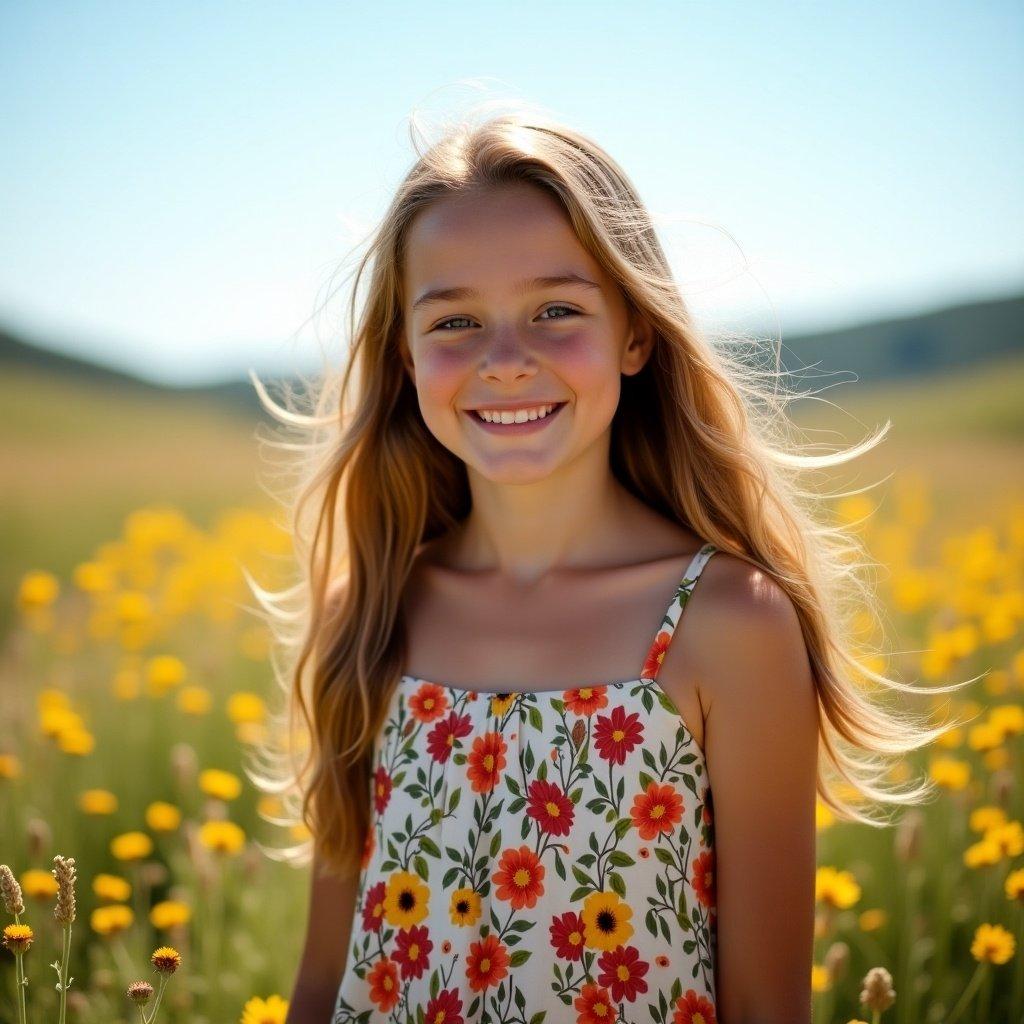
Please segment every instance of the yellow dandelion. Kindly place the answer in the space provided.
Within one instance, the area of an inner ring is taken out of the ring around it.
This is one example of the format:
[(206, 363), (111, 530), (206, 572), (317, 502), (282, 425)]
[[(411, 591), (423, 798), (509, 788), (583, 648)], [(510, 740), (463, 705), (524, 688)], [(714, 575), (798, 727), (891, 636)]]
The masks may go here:
[(179, 827), (181, 820), (181, 811), (174, 805), (161, 801), (155, 801), (148, 806), (145, 813), (146, 824), (153, 832), (172, 832)]
[(813, 964), (811, 970), (811, 990), (815, 993), (827, 992), (831, 987), (831, 978), (828, 969), (823, 965)]
[(982, 924), (977, 929), (971, 947), (971, 953), (978, 962), (989, 962), (995, 964), (1006, 964), (1014, 954), (1016, 944), (1013, 934), (1000, 925)]
[(994, 865), (1002, 859), (1002, 853), (998, 844), (984, 839), (971, 845), (963, 853), (963, 863), (970, 868), (980, 868)]
[(992, 804), (975, 808), (969, 815), (969, 826), (972, 831), (979, 833), (984, 833), (989, 829), (1006, 823), (1007, 819), (1006, 811), (999, 807)]
[(31, 869), (26, 871), (21, 875), (20, 882), (24, 894), (35, 899), (46, 900), (56, 896), (58, 889), (58, 882), (51, 872), (38, 869)]
[(1002, 857), (1015, 857), (1024, 852), (1024, 829), (1020, 821), (1014, 820), (1001, 825), (992, 827), (985, 832), (984, 841), (994, 843), (999, 849)]
[(131, 831), (117, 836), (112, 839), (110, 845), (110, 851), (117, 860), (124, 861), (138, 860), (146, 857), (152, 852), (153, 846), (152, 841), (148, 835), (139, 831)]
[(25, 924), (10, 924), (3, 929), (3, 945), (16, 955), (22, 955), (29, 949), (34, 939), (34, 934), (32, 928)]
[(817, 868), (815, 882), (815, 900), (842, 909), (850, 908), (860, 899), (861, 890), (854, 876), (851, 872), (827, 866)]
[(959, 791), (964, 789), (970, 780), (971, 770), (968, 762), (950, 758), (937, 758), (930, 763), (929, 770), (930, 777), (937, 785), (948, 790)]
[(109, 593), (114, 589), (116, 581), (113, 567), (103, 562), (92, 561), (78, 564), (73, 571), (72, 578), (76, 586), (84, 592), (95, 594)]
[(183, 713), (196, 717), (202, 716), (208, 713), (212, 706), (212, 695), (208, 689), (197, 685), (190, 685), (179, 690), (176, 701), (179, 708)]
[(1004, 887), (1008, 899), (1012, 900), (1016, 900), (1024, 902), (1024, 867), (1010, 872), (1005, 881)]
[(157, 902), (150, 910), (150, 920), (152, 925), (159, 930), (166, 930), (187, 924), (191, 918), (191, 908), (183, 902), (172, 900)]
[(93, 879), (92, 885), (93, 891), (99, 899), (108, 902), (122, 902), (128, 900), (131, 894), (131, 883), (122, 877), (100, 872)]
[(878, 908), (872, 908), (864, 911), (858, 916), (858, 925), (861, 930), (868, 933), (876, 931), (885, 925), (888, 919), (888, 914), (884, 909)]
[(92, 734), (84, 729), (73, 729), (61, 733), (58, 738), (58, 745), (63, 752), (77, 756), (85, 756), (91, 753), (95, 747), (95, 740)]
[(989, 720), (993, 727), (997, 729), (1005, 736), (1018, 735), (1024, 732), (1024, 707), (1017, 704), (1004, 704), (992, 708), (989, 715)]
[(134, 914), (131, 908), (123, 904), (116, 903), (94, 909), (90, 917), (90, 925), (96, 933), (106, 936), (113, 936), (131, 927), (134, 921)]
[(171, 689), (178, 686), (185, 680), (186, 670), (184, 663), (178, 658), (172, 655), (156, 655), (146, 661), (144, 668), (148, 692), (154, 696), (159, 696)]
[(199, 778), (199, 786), (203, 793), (214, 798), (228, 801), (233, 800), (239, 796), (242, 786), (241, 781), (237, 775), (218, 769), (208, 769), (201, 772)]
[(113, 793), (104, 789), (89, 789), (80, 793), (78, 797), (78, 807), (85, 813), (91, 815), (109, 815), (115, 813), (118, 808), (118, 797)]
[(816, 801), (815, 812), (815, 822), (816, 830), (821, 831), (833, 825), (835, 821), (835, 815), (829, 807), (819, 799)]
[(982, 756), (983, 762), (986, 769), (991, 772), (996, 772), (1009, 766), (1010, 762), (1010, 753), (1005, 746), (1000, 746), (987, 751)]
[(942, 733), (935, 741), (937, 746), (947, 749), (955, 749), (963, 744), (965, 737), (964, 727), (957, 726), (949, 729)]
[(151, 956), (151, 962), (154, 968), (161, 974), (173, 974), (181, 966), (182, 958), (179, 952), (172, 947), (167, 946), (163, 946), (156, 949)]
[(50, 607), (59, 595), (60, 586), (56, 576), (49, 572), (40, 570), (26, 573), (20, 580), (17, 598), (18, 606), (26, 611)]
[(0, 754), (0, 779), (14, 779), (20, 777), (22, 773), (22, 767), (21, 762), (17, 756), (13, 754)]
[(200, 842), (206, 847), (219, 853), (236, 854), (241, 850), (245, 843), (245, 832), (236, 824), (229, 821), (208, 821), (201, 826), (199, 836)]
[(266, 715), (266, 709), (263, 699), (255, 693), (241, 691), (232, 694), (228, 700), (226, 709), (229, 718), (234, 724), (249, 723), (262, 723)]
[(275, 994), (265, 999), (254, 997), (248, 1000), (244, 1005), (240, 1024), (285, 1024), (287, 1016), (289, 1003), (280, 996)]

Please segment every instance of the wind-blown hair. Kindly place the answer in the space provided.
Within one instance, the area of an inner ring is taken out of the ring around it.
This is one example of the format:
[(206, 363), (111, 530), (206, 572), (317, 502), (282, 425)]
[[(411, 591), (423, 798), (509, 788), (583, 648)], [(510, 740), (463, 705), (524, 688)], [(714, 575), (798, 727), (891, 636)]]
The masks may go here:
[[(299, 476), (287, 504), (301, 577), (281, 593), (251, 584), (274, 632), (274, 672), (284, 700), (272, 737), (247, 773), (264, 792), (279, 794), (288, 813), (312, 833), (305, 844), (266, 852), (307, 864), (310, 852), (342, 876), (357, 872), (370, 855), (373, 780), (372, 746), (405, 665), (406, 635), (399, 602), (420, 544), (455, 527), (471, 509), (465, 464), (438, 442), (422, 421), (414, 386), (403, 367), (403, 259), (411, 222), (436, 201), (462, 193), (527, 182), (559, 200), (582, 245), (619, 285), (630, 311), (647, 319), (654, 329), (655, 347), (642, 371), (622, 378), (620, 402), (611, 425), (611, 469), (624, 487), (662, 514), (767, 574), (787, 592), (798, 613), (814, 676), (820, 710), (818, 796), (838, 817), (877, 826), (888, 823), (861, 804), (919, 804), (935, 789), (926, 777), (899, 788), (887, 778), (901, 755), (932, 742), (950, 723), (930, 727), (904, 710), (884, 707), (870, 696), (878, 688), (909, 693), (944, 693), (966, 683), (920, 690), (870, 670), (855, 647), (857, 617), (876, 606), (862, 570), (871, 564), (853, 530), (833, 521), (822, 489), (807, 485), (803, 475), (848, 462), (881, 442), (890, 424), (846, 450), (808, 455), (795, 440), (784, 406), (796, 396), (779, 393), (779, 369), (763, 369), (716, 344), (696, 325), (680, 294), (649, 215), (624, 171), (596, 142), (545, 117), (506, 113), (451, 124), (437, 141), (418, 152), (358, 263), (349, 309), (348, 352), (341, 369), (326, 366), (306, 397), (311, 412), (275, 403), (254, 373), (250, 374), (263, 404), (297, 439), (280, 443)], [(364, 303), (356, 306), (363, 275), (370, 276)]]

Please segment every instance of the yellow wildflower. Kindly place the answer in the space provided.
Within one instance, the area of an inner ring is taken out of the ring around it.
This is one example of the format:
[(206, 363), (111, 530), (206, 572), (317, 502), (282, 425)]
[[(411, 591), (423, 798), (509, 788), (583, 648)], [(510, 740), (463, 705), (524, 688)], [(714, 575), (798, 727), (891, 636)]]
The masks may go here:
[(831, 826), (835, 820), (835, 814), (828, 805), (823, 803), (820, 799), (816, 801), (815, 812), (815, 822), (816, 830), (823, 830)]
[(60, 588), (59, 583), (55, 575), (46, 571), (39, 570), (26, 573), (20, 581), (17, 599), (18, 606), (25, 610), (29, 610), (49, 607), (57, 598)]
[(1013, 934), (1000, 925), (982, 924), (977, 929), (971, 947), (971, 952), (975, 959), (981, 962), (988, 962), (996, 964), (1006, 964), (1014, 954), (1016, 944)]
[(118, 800), (115, 794), (105, 789), (89, 789), (80, 793), (78, 799), (79, 808), (86, 814), (95, 815), (109, 815), (115, 813), (118, 807)]
[(19, 758), (13, 754), (0, 754), (0, 778), (7, 779), (14, 779), (20, 777), (22, 773), (22, 767)]
[(289, 1003), (280, 996), (275, 994), (265, 999), (254, 997), (248, 1000), (244, 1005), (240, 1024), (284, 1024), (287, 1016)]
[(963, 790), (967, 785), (970, 779), (970, 766), (968, 762), (946, 757), (934, 759), (930, 764), (929, 771), (932, 779), (938, 786), (951, 790)]
[(189, 906), (179, 901), (168, 900), (156, 903), (150, 910), (150, 920), (152, 925), (159, 930), (165, 930), (188, 923), (191, 918), (191, 910)]
[(208, 821), (201, 826), (199, 836), (201, 843), (208, 848), (220, 853), (233, 854), (237, 853), (245, 845), (245, 833), (238, 825), (229, 821)]
[(169, 803), (161, 801), (155, 801), (147, 807), (145, 815), (147, 826), (154, 832), (172, 832), (177, 829), (181, 821), (181, 811), (175, 806)]
[(815, 883), (815, 900), (829, 904), (841, 910), (852, 906), (860, 899), (861, 890), (853, 874), (848, 871), (838, 870), (832, 867), (824, 866), (817, 869)]
[(34, 939), (34, 934), (32, 928), (25, 924), (11, 924), (4, 927), (2, 944), (16, 955), (22, 955), (29, 949)]
[(149, 658), (146, 662), (144, 668), (148, 690), (153, 696), (159, 696), (182, 683), (186, 675), (186, 669), (184, 663), (178, 658), (172, 655), (159, 655)]
[(1024, 853), (1024, 830), (1020, 821), (1014, 820), (987, 830), (984, 835), (984, 841), (996, 844), (1002, 856), (1012, 858)]
[(1024, 868), (1012, 871), (1006, 878), (1004, 887), (1008, 899), (1021, 901), (1024, 902)]
[(159, 973), (166, 974), (173, 974), (180, 967), (182, 960), (180, 953), (172, 947), (167, 946), (163, 946), (156, 949), (151, 956), (150, 960), (153, 966)]
[(218, 769), (208, 769), (201, 772), (199, 778), (199, 788), (207, 795), (218, 799), (229, 801), (238, 797), (242, 787), (239, 777), (229, 772)]
[(1017, 704), (1004, 704), (992, 708), (989, 715), (989, 720), (993, 727), (997, 729), (1005, 736), (1021, 734), (1024, 730), (1024, 707)]
[(997, 843), (983, 839), (968, 847), (964, 852), (963, 859), (965, 866), (972, 868), (976, 868), (994, 865), (1000, 861), (1002, 857), (1001, 849)]
[(828, 991), (831, 986), (831, 981), (828, 969), (824, 965), (813, 964), (811, 970), (811, 988), (812, 992), (819, 993)]
[(85, 756), (92, 752), (95, 746), (95, 740), (91, 733), (84, 729), (75, 729), (62, 732), (58, 738), (58, 745), (63, 752), (78, 756)]
[(878, 908), (864, 910), (858, 917), (858, 923), (861, 930), (865, 932), (872, 932), (877, 930), (884, 926), (888, 919), (888, 914), (884, 909)]
[(129, 900), (131, 893), (131, 883), (122, 877), (104, 873), (100, 873), (93, 877), (92, 887), (94, 892), (99, 899), (109, 902), (119, 902)]
[(117, 836), (112, 839), (110, 845), (111, 852), (116, 859), (123, 861), (128, 861), (141, 859), (147, 856), (152, 852), (153, 844), (149, 836), (139, 831), (131, 831)]
[(38, 869), (31, 869), (26, 871), (21, 875), (20, 882), (24, 894), (30, 897), (42, 900), (50, 899), (56, 895), (58, 890), (58, 884), (51, 872)]
[(123, 904), (111, 904), (93, 909), (90, 919), (92, 929), (99, 934), (107, 936), (115, 935), (131, 926), (134, 921), (134, 914), (131, 908)]
[(261, 697), (254, 693), (241, 691), (231, 694), (227, 704), (227, 715), (234, 724), (246, 723), (260, 723), (264, 721), (266, 714), (265, 704)]
[(190, 685), (181, 689), (177, 696), (177, 705), (183, 713), (198, 717), (208, 713), (212, 705), (212, 695), (206, 688), (196, 685)]
[(989, 829), (1004, 824), (1007, 820), (1006, 812), (1001, 808), (995, 805), (986, 805), (974, 809), (969, 816), (969, 827), (973, 832), (984, 833)]

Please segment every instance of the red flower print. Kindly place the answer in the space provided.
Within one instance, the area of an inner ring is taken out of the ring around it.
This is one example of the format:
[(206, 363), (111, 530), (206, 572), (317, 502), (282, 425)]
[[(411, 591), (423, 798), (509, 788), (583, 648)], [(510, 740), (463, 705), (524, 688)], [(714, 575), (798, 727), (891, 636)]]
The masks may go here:
[(431, 682), (423, 682), (408, 699), (408, 704), (413, 718), (423, 723), (433, 722), (443, 716), (448, 709), (449, 705), (448, 695), (445, 689)]
[(706, 787), (703, 793), (702, 821), (704, 825), (709, 826), (713, 823), (713, 797), (710, 788)]
[(575, 912), (570, 911), (553, 917), (550, 927), (551, 945), (558, 957), (570, 961), (580, 961), (584, 946), (584, 925), (581, 917)]
[(711, 908), (716, 905), (716, 892), (714, 868), (714, 852), (710, 850), (704, 850), (693, 860), (691, 868), (692, 886), (700, 902), (706, 907)]
[(665, 631), (660, 631), (647, 655), (641, 674), (643, 678), (656, 678), (666, 653), (672, 635)]
[(607, 686), (599, 685), (600, 686), (571, 689), (564, 692), (564, 703), (567, 710), (576, 715), (587, 718), (608, 705)]
[(365, 869), (369, 863), (375, 850), (376, 844), (376, 834), (372, 822), (371, 825), (367, 830), (364, 840), (363, 850), (361, 858), (361, 869)]
[(428, 955), (433, 948), (433, 944), (429, 937), (427, 927), (420, 925), (415, 925), (407, 929), (400, 929), (397, 934), (392, 958), (400, 965), (402, 979), (413, 977), (418, 978), (429, 965)]
[(471, 751), (467, 756), (467, 777), (476, 793), (491, 791), (497, 783), (501, 771), (506, 765), (505, 753), (507, 746), (500, 732), (490, 731), (474, 740)]
[(694, 989), (690, 989), (677, 1000), (671, 1024), (716, 1024), (715, 1009), (711, 1002), (706, 998), (697, 994)]
[(658, 834), (671, 832), (682, 819), (684, 808), (682, 796), (670, 785), (652, 781), (644, 792), (635, 796), (630, 812), (633, 823), (642, 839), (649, 840), (656, 838)]
[(382, 765), (378, 765), (375, 774), (374, 793), (375, 809), (378, 814), (382, 814), (387, 807), (392, 790), (392, 781), (390, 776), (386, 769)]
[(382, 880), (369, 888), (364, 901), (363, 910), (362, 926), (364, 931), (379, 931), (384, 917), (384, 901), (386, 890), (386, 883)]
[(565, 836), (569, 834), (574, 818), (574, 806), (560, 787), (544, 780), (537, 779), (530, 784), (528, 790), (527, 814), (538, 822), (541, 831), (547, 834)]
[(369, 997), (381, 1012), (389, 1012), (397, 1003), (400, 996), (400, 991), (396, 964), (385, 956), (377, 960), (366, 976), (370, 987)]
[(464, 1019), (462, 1015), (462, 1000), (455, 989), (444, 989), (428, 1002), (424, 1015), (424, 1020), (433, 1024), (464, 1024)]
[(576, 1024), (608, 1024), (616, 1019), (617, 1011), (606, 989), (599, 985), (591, 983), (585, 983), (579, 995), (574, 1001), (574, 1006), (579, 1013)]
[(493, 877), (497, 898), (509, 901), (513, 909), (532, 908), (544, 890), (543, 881), (545, 869), (536, 854), (525, 844), (516, 849), (508, 849), (503, 852), (499, 860), (499, 867)]
[(466, 959), (466, 975), (472, 990), (478, 991), (498, 983), (507, 975), (510, 959), (507, 948), (492, 933), (477, 942), (471, 943)]
[(429, 732), (427, 739), (427, 749), (432, 758), (438, 763), (444, 763), (448, 761), (456, 740), (472, 733), (472, 725), (469, 716), (453, 713), (433, 727)]
[(602, 758), (616, 764), (622, 765), (630, 752), (643, 741), (644, 730), (637, 712), (627, 714), (622, 705), (615, 705), (609, 715), (598, 715), (594, 732), (594, 747)]
[(616, 1002), (635, 1000), (638, 994), (648, 991), (648, 984), (642, 979), (649, 969), (650, 964), (640, 959), (638, 950), (632, 946), (620, 946), (613, 950), (602, 953), (598, 961), (598, 967), (601, 973), (597, 977), (597, 981), (610, 989), (612, 999)]

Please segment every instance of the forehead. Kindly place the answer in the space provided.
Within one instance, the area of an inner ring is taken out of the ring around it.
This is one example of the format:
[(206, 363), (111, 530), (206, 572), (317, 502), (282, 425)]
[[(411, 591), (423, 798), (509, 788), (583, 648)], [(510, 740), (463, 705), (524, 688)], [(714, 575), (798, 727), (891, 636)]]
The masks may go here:
[(529, 185), (512, 185), (482, 193), (459, 195), (440, 200), (416, 216), (408, 231), (403, 276), (407, 301), (424, 288), (510, 285), (524, 277), (575, 272), (605, 285), (609, 282), (598, 262), (582, 247), (560, 202), (540, 189)]

